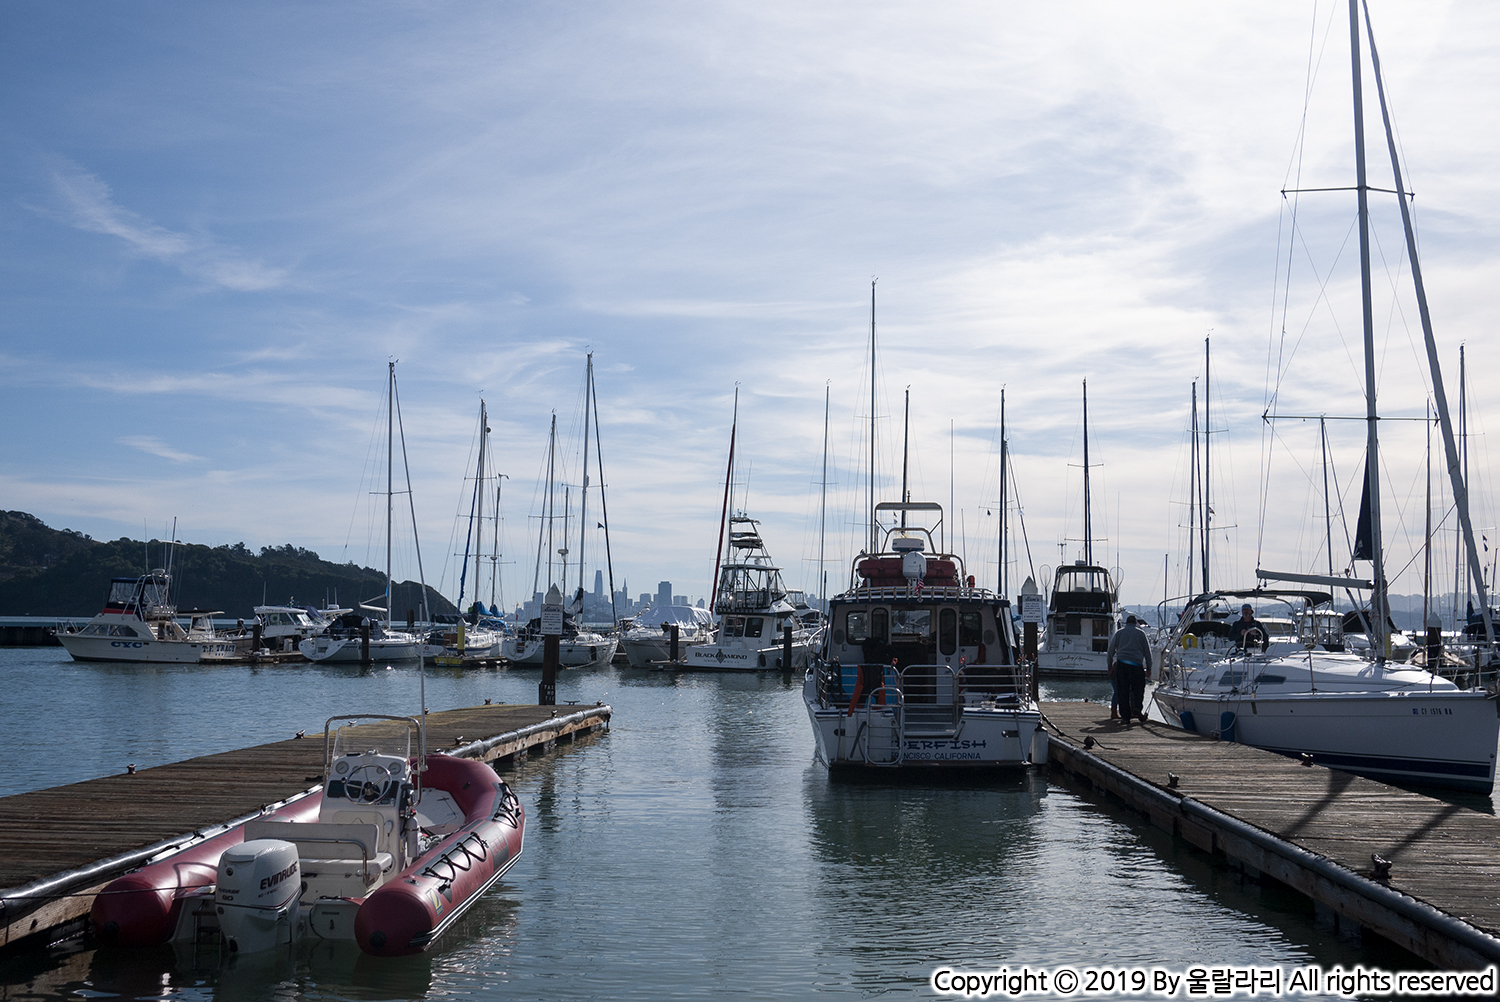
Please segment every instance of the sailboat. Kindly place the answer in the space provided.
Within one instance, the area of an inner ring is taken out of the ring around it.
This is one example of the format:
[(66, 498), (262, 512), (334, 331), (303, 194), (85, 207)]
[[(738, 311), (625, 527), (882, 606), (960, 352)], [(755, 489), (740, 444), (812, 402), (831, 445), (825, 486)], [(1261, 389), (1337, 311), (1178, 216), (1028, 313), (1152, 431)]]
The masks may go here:
[[(339, 616), (323, 634), (301, 641), (297, 649), (309, 660), (320, 662), (366, 662), (376, 660), (413, 660), (420, 656), (421, 641), (415, 634), (392, 630), (392, 547), (394, 446), (396, 431), (395, 420), (398, 409), (395, 361), (388, 362), (388, 432), (387, 487), (386, 579), (382, 607), (360, 602), (360, 609), (378, 616), (366, 616), (353, 612)], [(426, 600), (426, 580), (422, 580), (424, 609)], [(420, 575), (420, 551), (418, 547), (419, 579)], [(408, 469), (408, 499), (410, 490)], [(405, 453), (403, 432), (403, 458)]]
[(1081, 676), (1104, 676), (1108, 674), (1108, 640), (1119, 627), (1118, 584), (1107, 569), (1094, 561), (1092, 533), (1088, 435), (1087, 384), (1085, 379), (1083, 390), (1084, 556), (1071, 564), (1062, 564), (1056, 569), (1047, 612), (1044, 638), (1037, 654), (1037, 671), (1043, 674)]
[[(1365, 654), (1347, 653), (1308, 635), (1287, 650), (1283, 644), (1194, 667), (1169, 657), (1153, 698), (1167, 719), (1189, 730), (1292, 755), (1304, 756), (1304, 760), (1384, 780), (1443, 786), (1485, 793), (1492, 791), (1500, 726), (1493, 692), (1461, 688), (1452, 681), (1390, 660), (1384, 560), (1381, 543), (1379, 459), (1368, 202), (1362, 97), (1359, 0), (1350, 0), (1349, 11), (1363, 318), (1367, 439), (1365, 496), (1354, 557), (1372, 562), (1370, 579), (1257, 570), (1257, 578), (1330, 588), (1357, 588), (1371, 592), (1371, 646)], [(1425, 296), (1418, 255), (1371, 28), (1366, 15), (1364, 27), (1384, 125), (1432, 379), (1432, 385), (1472, 577), (1483, 601), (1484, 585)], [(1494, 636), (1486, 605), (1485, 628), (1491, 650)]]
[[(583, 418), (584, 436), (577, 558), (578, 586), (573, 596), (564, 609), (563, 628), (559, 644), (559, 667), (585, 667), (611, 663), (618, 648), (618, 636), (597, 633), (581, 625), (585, 602), (586, 544), (588, 525), (589, 454), (591, 430), (594, 437), (600, 481), (601, 511), (607, 548), (608, 532), (607, 504), (603, 500), (604, 493), (602, 457), (597, 455), (598, 417), (592, 356), (587, 355)], [(559, 583), (553, 580), (552, 527), (555, 520), (556, 418), (554, 414), (549, 435), (547, 491), (539, 531), (536, 570), (532, 592), (539, 593), (542, 557), (545, 552), (548, 571), (547, 590), (560, 583), (566, 589), (570, 568), (567, 542), (569, 513), (565, 496), (563, 547), (557, 548), (563, 580)], [(545, 644), (539, 615), (501, 643), (502, 654), (514, 665), (542, 666), (544, 660)], [(612, 611), (614, 588), (611, 565), (609, 572)]]
[(457, 604), (462, 613), (452, 629), (434, 632), (424, 645), (423, 654), (436, 659), (438, 664), (462, 664), (465, 659), (487, 659), (501, 657), (503, 642), (510, 633), (498, 617), (484, 611), (483, 603), (475, 600), (469, 612), (463, 612), (468, 580), (468, 560), (471, 543), (474, 557), (473, 571), (474, 593), (478, 595), (483, 553), (484, 504), (486, 493), (489, 427), (485, 402), (481, 398), (479, 413), (479, 438), (478, 459), (463, 561), (460, 571), (459, 594)]

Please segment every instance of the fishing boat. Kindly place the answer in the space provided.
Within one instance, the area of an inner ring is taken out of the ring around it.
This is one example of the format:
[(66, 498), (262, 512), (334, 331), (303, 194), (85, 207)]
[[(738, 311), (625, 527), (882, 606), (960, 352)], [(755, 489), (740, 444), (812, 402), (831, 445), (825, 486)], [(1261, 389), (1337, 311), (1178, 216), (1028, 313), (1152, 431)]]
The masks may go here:
[(1056, 569), (1047, 610), (1044, 633), (1037, 654), (1037, 671), (1042, 674), (1081, 676), (1108, 676), (1108, 651), (1109, 638), (1119, 629), (1121, 616), (1118, 601), (1118, 576), (1095, 562), (1093, 555), (1088, 427), (1087, 380), (1083, 384), (1083, 409), (1084, 557), (1071, 564), (1063, 564)]
[(95, 899), (90, 922), (101, 943), (119, 947), (142, 947), (174, 942), (219, 946), (234, 954), (256, 953), (304, 941), (346, 941), (375, 956), (398, 956), (426, 951), (514, 865), (524, 846), (525, 810), (508, 785), (484, 762), (426, 752), (423, 719), (376, 715), (330, 717), (324, 732), (324, 773), (318, 789), (275, 810), (172, 853), (110, 883)]
[[(1384, 780), (1450, 787), (1484, 793), (1492, 791), (1500, 726), (1494, 692), (1471, 688), (1391, 659), (1380, 513), (1380, 469), (1368, 201), (1364, 148), (1359, 5), (1349, 0), (1363, 318), (1366, 449), (1365, 487), (1352, 559), (1371, 562), (1370, 579), (1257, 569), (1258, 579), (1370, 592), (1369, 641), (1363, 653), (1332, 649), (1316, 635), (1299, 638), (1301, 650), (1256, 650), (1253, 645), (1195, 665), (1172, 654), (1184, 646), (1189, 615), (1177, 627), (1178, 643), (1168, 643), (1162, 680), (1152, 696), (1167, 720), (1190, 730), (1293, 755), (1317, 763)], [(1406, 194), (1398, 194), (1407, 252), (1431, 370), (1431, 382), (1472, 578), (1483, 602), (1486, 584), (1474, 537), (1437, 355)], [(1372, 32), (1367, 17), (1364, 26), (1390, 154), (1395, 193), (1405, 193)], [(1486, 649), (1493, 650), (1493, 624), (1485, 614)]]
[[(1046, 761), (1047, 739), (1028, 672), (1020, 665), (1010, 603), (965, 574), (962, 559), (937, 547), (934, 532), (943, 518), (940, 504), (921, 502), (877, 504), (876, 521), (882, 512), (901, 516), (900, 524), (885, 529), (883, 544), (854, 560), (848, 589), (830, 599), (830, 628), (804, 679), (804, 698), (820, 758), (834, 771), (879, 769), (954, 770), (1023, 766)], [(936, 525), (921, 528), (907, 517), (935, 517)]]
[[(630, 666), (636, 668), (648, 668), (654, 665), (681, 659), (685, 652), (692, 646), (713, 641), (714, 635), (714, 621), (708, 609), (683, 605), (675, 605), (648, 610), (635, 618), (628, 629), (621, 632), (619, 642)], [(674, 638), (678, 649), (672, 650)]]
[(728, 555), (721, 565), (713, 600), (714, 639), (686, 648), (682, 664), (691, 669), (735, 671), (798, 670), (806, 668), (813, 635), (798, 618), (778, 566), (772, 561), (760, 532), (758, 521), (741, 512), (728, 519)]
[(211, 611), (205, 628), (202, 615), (194, 619), (191, 632), (178, 622), (176, 608), (170, 602), (171, 574), (159, 567), (137, 578), (119, 577), (112, 579), (103, 609), (82, 627), (58, 629), (56, 637), (74, 660), (93, 661), (192, 663), (236, 656), (236, 645), (232, 639), (220, 637), (213, 631)]
[[(297, 649), (309, 660), (317, 662), (369, 662), (375, 660), (415, 660), (421, 656), (421, 638), (414, 633), (392, 630), (392, 534), (394, 490), (393, 481), (395, 422), (398, 406), (395, 365), (393, 361), (388, 364), (388, 447), (386, 505), (386, 562), (383, 606), (360, 602), (359, 608), (377, 616), (362, 616), (352, 611), (339, 617), (324, 633), (301, 641)], [(426, 620), (426, 585), (422, 581), (422, 606)], [(408, 469), (408, 500), (411, 495)], [(420, 550), (416, 556), (420, 572)], [(406, 452), (402, 430), (403, 456)]]

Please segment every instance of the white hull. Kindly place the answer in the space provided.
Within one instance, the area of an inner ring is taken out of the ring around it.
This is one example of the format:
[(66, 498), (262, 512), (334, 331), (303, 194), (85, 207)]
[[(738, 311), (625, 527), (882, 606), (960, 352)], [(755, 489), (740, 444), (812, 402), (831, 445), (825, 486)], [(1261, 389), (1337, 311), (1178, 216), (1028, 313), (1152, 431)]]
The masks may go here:
[(908, 703), (894, 684), (884, 691), (884, 701), (864, 701), (853, 709), (819, 696), (815, 673), (809, 672), (804, 684), (804, 700), (813, 729), (819, 758), (832, 769), (873, 769), (962, 770), (981, 768), (1018, 767), (1046, 762), (1048, 743), (1038, 708), (1025, 699), (1003, 700), (955, 695), (953, 675), (940, 672), (930, 703)]
[(1108, 675), (1108, 658), (1106, 653), (1098, 653), (1087, 651), (1050, 651), (1044, 650), (1037, 653), (1037, 665), (1039, 673), (1052, 675), (1101, 677)]
[(1191, 731), (1290, 755), (1310, 755), (1319, 764), (1379, 779), (1489, 792), (1493, 785), (1500, 722), (1495, 699), (1478, 690), (1459, 690), (1453, 683), (1402, 665), (1382, 669), (1353, 655), (1319, 653), (1288, 657), (1226, 659), (1196, 671), (1175, 673), (1172, 680), (1156, 687), (1153, 698), (1167, 719)]
[[(336, 639), (320, 636), (303, 641), (297, 649), (309, 660), (319, 662), (350, 663), (363, 662), (361, 637)], [(372, 637), (369, 642), (369, 660), (416, 660), (420, 655), (421, 644), (414, 636), (394, 634), (378, 638)]]
[[(620, 646), (626, 655), (629, 665), (634, 668), (650, 668), (654, 663), (667, 662), (671, 657), (671, 645), (670, 638), (658, 636), (635, 638), (628, 636), (620, 640)], [(691, 642), (680, 637), (678, 648), (679, 659), (685, 657), (689, 649), (704, 642), (702, 641)]]
[[(684, 659), (686, 667), (706, 670), (741, 671), (783, 670), (784, 649), (782, 644), (764, 647), (753, 647), (730, 644), (706, 643), (687, 648)], [(809, 640), (804, 638), (793, 638), (791, 664), (786, 670), (800, 670), (807, 666), (811, 647)]]
[[(567, 640), (559, 642), (559, 667), (565, 668), (584, 667), (611, 663), (618, 645), (614, 637), (595, 636), (589, 640)], [(531, 640), (514, 639), (506, 641), (502, 648), (505, 656), (512, 665), (542, 666), (545, 652), (545, 641), (541, 637)]]
[(201, 642), (169, 641), (89, 636), (61, 633), (56, 637), (74, 660), (91, 661), (178, 663), (195, 663), (235, 656), (236, 651), (233, 642)]

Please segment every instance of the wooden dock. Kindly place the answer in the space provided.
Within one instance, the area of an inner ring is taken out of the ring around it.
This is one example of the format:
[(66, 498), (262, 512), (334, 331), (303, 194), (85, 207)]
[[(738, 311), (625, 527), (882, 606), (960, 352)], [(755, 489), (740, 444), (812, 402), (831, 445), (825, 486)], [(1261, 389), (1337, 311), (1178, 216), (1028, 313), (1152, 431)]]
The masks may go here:
[[(1041, 708), (1052, 728), (1048, 762), (1056, 776), (1077, 779), (1149, 816), (1153, 823), (1205, 851), (1221, 855), (1253, 880), (1273, 879), (1305, 894), (1345, 932), (1367, 929), (1444, 969), (1474, 969), (1500, 962), (1500, 818), (1373, 781), (1232, 742), (1223, 742), (1155, 723), (1127, 728), (1109, 719), (1109, 706), (1091, 702), (1048, 702)], [(1388, 877), (1380, 880), (1372, 856), (1390, 861)]]
[[(112, 879), (164, 852), (318, 788), (323, 767), (324, 743), (322, 729), (307, 729), (306, 736), (127, 773), (124, 762), (118, 775), (0, 798), (0, 889), (0, 948), (48, 944), (73, 929), (87, 916), (95, 894)], [(495, 762), (519, 758), (606, 727), (613, 711), (609, 706), (546, 706), (497, 704), (427, 714), (427, 750)]]

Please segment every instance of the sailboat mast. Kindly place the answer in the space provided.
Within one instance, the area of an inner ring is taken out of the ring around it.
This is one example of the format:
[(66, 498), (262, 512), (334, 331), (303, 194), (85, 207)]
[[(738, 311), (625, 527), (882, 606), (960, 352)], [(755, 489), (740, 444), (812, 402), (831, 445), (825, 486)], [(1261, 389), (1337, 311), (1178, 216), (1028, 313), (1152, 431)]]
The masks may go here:
[(388, 452), (387, 475), (387, 546), (385, 604), (385, 626), (388, 631), (391, 625), (392, 601), (392, 531), (393, 509), (393, 452), (394, 436), (395, 388), (394, 361), (389, 361), (388, 397)]
[(1008, 445), (1006, 435), (1006, 412), (1005, 387), (1001, 388), (1000, 453), (1000, 491), (998, 545), (998, 562), (997, 595), (1004, 596), (1007, 590), (1007, 570), (1006, 566), (1007, 552), (1008, 498), (1007, 470), (1008, 456)]
[[(902, 486), (901, 501), (905, 505), (909, 500), (908, 474), (909, 452), (909, 425), (910, 403), (910, 390), (908, 385), (905, 391), (904, 419), (903, 424)], [(904, 509), (901, 514), (901, 527), (906, 528), (906, 513)]]
[(593, 407), (595, 443), (596, 467), (599, 474), (599, 490), (606, 551), (606, 560), (610, 592), (611, 622), (618, 625), (619, 618), (615, 603), (615, 587), (613, 579), (612, 557), (607, 506), (606, 480), (602, 463), (602, 437), (600, 433), (597, 400), (597, 385), (590, 379), (590, 399)]
[(828, 608), (825, 563), (826, 537), (826, 501), (829, 424), (831, 393), (831, 387), (825, 383), (825, 430), (824, 434), (820, 510), (819, 567), (819, 596), (823, 614), (826, 616)]
[(1359, 0), (1349, 0), (1354, 129), (1361, 278), (1361, 293), (1366, 394), (1367, 450), (1367, 484), (1370, 503), (1370, 538), (1372, 565), (1372, 614), (1375, 621), (1372, 642), (1377, 664), (1383, 664), (1386, 658), (1387, 637), (1386, 586), (1384, 575), (1380, 506), (1378, 432), (1368, 195), (1365, 148), (1359, 31)]
[(1333, 578), (1334, 573), (1331, 516), (1331, 503), (1328, 479), (1328, 456), (1326, 424), (1326, 419), (1320, 415), (1320, 437), (1322, 449), (1324, 502), (1325, 512), (1325, 527), (1329, 577)]
[(487, 452), (486, 448), (488, 432), (487, 416), (485, 402), (481, 398), (480, 421), (480, 434), (479, 453), (476, 480), (475, 549), (475, 587), (474, 598), (477, 603), (480, 589), (482, 559), (482, 540), (484, 487)]
[[(1481, 607), (1487, 645), (1494, 647), (1495, 632), (1481, 563), (1470, 517), (1465, 471), (1461, 466), (1434, 336), (1407, 199), (1380, 71), (1378, 54), (1366, 12), (1366, 20), (1372, 64), (1392, 168), (1394, 184), (1400, 206), (1413, 285), (1423, 329), (1434, 397), (1438, 412), (1455, 505), (1463, 531), (1472, 576)], [(1355, 0), (1351, 0), (1351, 23), (1355, 23)], [(1372, 507), (1372, 517), (1379, 510)]]
[(1091, 504), (1089, 462), (1087, 396), (1087, 383), (1086, 378), (1083, 382), (1083, 468), (1084, 490), (1084, 548), (1085, 563), (1092, 567)]
[(711, 587), (710, 613), (712, 614), (716, 609), (720, 567), (724, 552), (724, 537), (731, 492), (737, 424), (737, 411), (738, 391), (736, 387), (735, 393), (731, 432), (731, 439), (727, 464), (724, 501), (721, 513), (721, 526), (719, 540), (716, 552), (715, 565)]
[(1211, 478), (1211, 467), (1210, 362), (1210, 338), (1205, 337), (1204, 401), (1202, 499), (1202, 516), (1201, 520), (1202, 542), (1201, 563), (1202, 589), (1205, 594), (1210, 591), (1210, 552), (1211, 496), (1210, 488)]
[(875, 372), (876, 358), (876, 279), (872, 279), (871, 289), (870, 336), (870, 427), (868, 491), (868, 511), (870, 522), (870, 532), (867, 552), (874, 554), (878, 548), (878, 529), (875, 518), (876, 440), (876, 376)]
[(585, 588), (584, 578), (585, 568), (585, 546), (587, 517), (586, 513), (589, 477), (588, 467), (590, 438), (589, 416), (593, 374), (592, 367), (592, 352), (587, 354), (585, 396), (583, 464), (582, 469), (583, 478), (580, 515), (579, 564), (579, 596), (581, 601)]
[(1197, 549), (1197, 510), (1200, 502), (1199, 483), (1199, 438), (1197, 380), (1192, 383), (1191, 408), (1191, 441), (1190, 458), (1188, 558), (1187, 569), (1187, 589), (1191, 591), (1195, 574), (1195, 556)]

